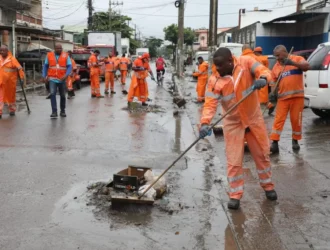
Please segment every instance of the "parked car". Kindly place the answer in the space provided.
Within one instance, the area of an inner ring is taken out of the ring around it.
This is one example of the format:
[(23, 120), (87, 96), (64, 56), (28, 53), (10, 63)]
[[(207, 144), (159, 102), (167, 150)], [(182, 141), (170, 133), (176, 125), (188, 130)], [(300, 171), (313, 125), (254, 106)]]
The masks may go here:
[(320, 44), (316, 50), (312, 53), (308, 59), (308, 61), (312, 69), (304, 73), (305, 97), (305, 107), (309, 107), (317, 116), (324, 118), (330, 118), (330, 90), (329, 86), (330, 82), (330, 70), (329, 66), (330, 60), (330, 42)]
[(270, 55), (269, 54), (268, 59), (269, 64), (268, 67), (271, 71), (275, 65), (277, 60), (276, 61), (276, 57), (272, 55)]
[(241, 56), (242, 52), (242, 50), (243, 44), (235, 43), (221, 43), (219, 47), (219, 48), (224, 47), (230, 49), (231, 53), (236, 57), (237, 57)]
[(303, 57), (307, 60), (311, 54), (316, 50), (314, 49), (308, 49), (310, 50), (306, 50), (296, 51), (292, 53), (295, 55), (301, 56)]

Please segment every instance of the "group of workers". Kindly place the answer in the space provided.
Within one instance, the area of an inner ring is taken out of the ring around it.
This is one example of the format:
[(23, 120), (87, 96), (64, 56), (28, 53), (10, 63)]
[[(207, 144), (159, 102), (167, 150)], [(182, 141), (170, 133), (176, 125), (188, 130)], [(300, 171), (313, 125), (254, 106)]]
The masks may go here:
[[(104, 94), (116, 94), (114, 87), (115, 83), (116, 73), (119, 69), (121, 76), (121, 81), (122, 93), (127, 95), (128, 106), (132, 102), (135, 97), (142, 102), (142, 106), (147, 106), (147, 101), (149, 101), (148, 85), (146, 79), (150, 73), (152, 79), (155, 80), (154, 76), (149, 64), (150, 56), (147, 52), (133, 62), (123, 54), (121, 58), (115, 57), (111, 51), (108, 57), (103, 59), (99, 58), (100, 52), (96, 50), (91, 53), (88, 63), (90, 69), (91, 95), (92, 98), (104, 98), (100, 90), (100, 81), (101, 67), (105, 66), (105, 89)], [(73, 84), (79, 77), (77, 65), (72, 57), (72, 51), (64, 52), (61, 44), (56, 44), (54, 52), (48, 52), (45, 59), (42, 73), (43, 81), (50, 93), (47, 99), (50, 99), (52, 111), (50, 118), (58, 118), (58, 113), (56, 95), (58, 90), (60, 97), (60, 117), (66, 117), (66, 88), (68, 93), (68, 100), (75, 96)], [(0, 120), (2, 117), (2, 112), (4, 104), (8, 104), (11, 117), (15, 115), (16, 107), (16, 83), (19, 76), (22, 81), (25, 77), (22, 67), (6, 46), (0, 46)], [(160, 56), (156, 62), (157, 72), (165, 73), (165, 60)], [(131, 67), (133, 73), (130, 86), (129, 91), (126, 90), (126, 78)]]
[[(243, 168), (244, 144), (247, 143), (252, 156), (255, 162), (260, 183), (268, 200), (277, 200), (277, 196), (271, 176), (270, 152), (275, 153), (279, 151), (278, 143), (287, 116), (289, 112), (292, 126), (292, 147), (295, 151), (300, 149), (298, 142), (301, 138), (302, 130), (302, 115), (304, 104), (303, 72), (309, 70), (310, 66), (302, 56), (289, 55), (285, 46), (281, 45), (276, 46), (273, 52), (277, 60), (272, 70), (268, 69), (267, 57), (262, 55), (262, 48), (256, 48), (253, 52), (249, 45), (244, 45), (242, 56), (236, 58), (228, 48), (221, 48), (216, 51), (213, 58), (214, 66), (212, 74), (208, 80), (206, 92), (198, 93), (199, 100), (205, 99), (201, 120), (200, 137), (204, 138), (211, 134), (210, 124), (216, 113), (219, 100), (223, 110), (223, 115), (236, 104), (242, 100), (241, 104), (224, 118), (223, 129), (226, 147), (227, 167), (227, 176), (229, 184), (229, 194), (230, 200), (228, 204), (228, 209), (239, 209), (244, 187)], [(268, 86), (274, 87), (275, 99), (277, 99), (275, 119), (270, 139), (273, 141), (270, 147), (269, 138), (261, 109), (260, 103), (268, 103)], [(196, 74), (203, 79), (197, 83), (202, 84), (200, 88), (204, 88), (205, 79), (203, 74), (206, 64), (200, 64), (200, 71)]]

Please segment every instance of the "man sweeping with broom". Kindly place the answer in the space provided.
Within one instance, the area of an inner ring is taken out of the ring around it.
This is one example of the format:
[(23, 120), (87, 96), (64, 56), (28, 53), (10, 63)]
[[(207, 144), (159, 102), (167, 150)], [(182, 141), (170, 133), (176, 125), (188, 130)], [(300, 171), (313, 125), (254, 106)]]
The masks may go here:
[(268, 69), (251, 57), (247, 56), (242, 56), (237, 58), (233, 57), (228, 48), (221, 48), (214, 53), (214, 61), (219, 75), (213, 74), (209, 80), (201, 121), (200, 137), (203, 138), (211, 134), (210, 124), (217, 110), (218, 102), (220, 99), (223, 109), (223, 113), (226, 113), (231, 107), (244, 98), (247, 98), (237, 108), (224, 118), (224, 135), (226, 146), (227, 168), (227, 176), (229, 184), (229, 194), (230, 200), (228, 204), (228, 209), (238, 209), (240, 205), (240, 200), (243, 195), (244, 184), (243, 167), (242, 167), (244, 152), (244, 138), (246, 138), (251, 154), (256, 164), (258, 174), (261, 187), (265, 190), (266, 197), (270, 200), (277, 200), (277, 194), (274, 189), (274, 185), (271, 179), (271, 168), (269, 154), (269, 140), (258, 99), (258, 93), (254, 90), (263, 88), (267, 83), (271, 81), (271, 74)]

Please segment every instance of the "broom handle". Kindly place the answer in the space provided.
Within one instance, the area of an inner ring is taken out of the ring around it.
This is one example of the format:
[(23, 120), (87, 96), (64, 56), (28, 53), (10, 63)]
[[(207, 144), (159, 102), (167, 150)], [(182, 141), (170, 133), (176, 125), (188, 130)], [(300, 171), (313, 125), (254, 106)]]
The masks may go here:
[[(137, 198), (140, 199), (158, 182), (174, 165), (187, 153), (187, 152), (199, 142), (202, 138), (199, 137), (182, 153), (156, 180)], [(211, 130), (218, 124), (228, 115), (235, 109), (245, 100), (255, 91), (254, 87), (253, 85), (250, 91), (252, 91), (251, 92), (234, 105), (219, 119), (208, 129)]]

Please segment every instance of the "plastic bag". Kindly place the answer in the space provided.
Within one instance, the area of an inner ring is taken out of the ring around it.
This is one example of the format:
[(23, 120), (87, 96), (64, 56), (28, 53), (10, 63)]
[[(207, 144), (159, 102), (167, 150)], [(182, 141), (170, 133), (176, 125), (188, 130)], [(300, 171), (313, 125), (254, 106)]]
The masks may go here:
[[(166, 181), (165, 177), (160, 178), (158, 181), (157, 181), (153, 187), (156, 190), (165, 189), (166, 187)], [(157, 180), (159, 176), (154, 176), (151, 182), (147, 182), (147, 186), (148, 185), (152, 184), (155, 180)]]
[[(154, 188), (150, 188), (148, 191), (143, 197), (152, 198), (150, 199), (155, 199), (156, 197), (156, 190)], [(145, 186), (141, 186), (138, 191), (138, 194), (141, 195), (142, 195), (142, 193), (151, 185), (143, 185)]]
[(146, 171), (146, 173), (144, 175), (144, 179), (145, 177), (146, 182), (152, 182), (153, 180), (154, 175), (152, 171), (150, 170)]

